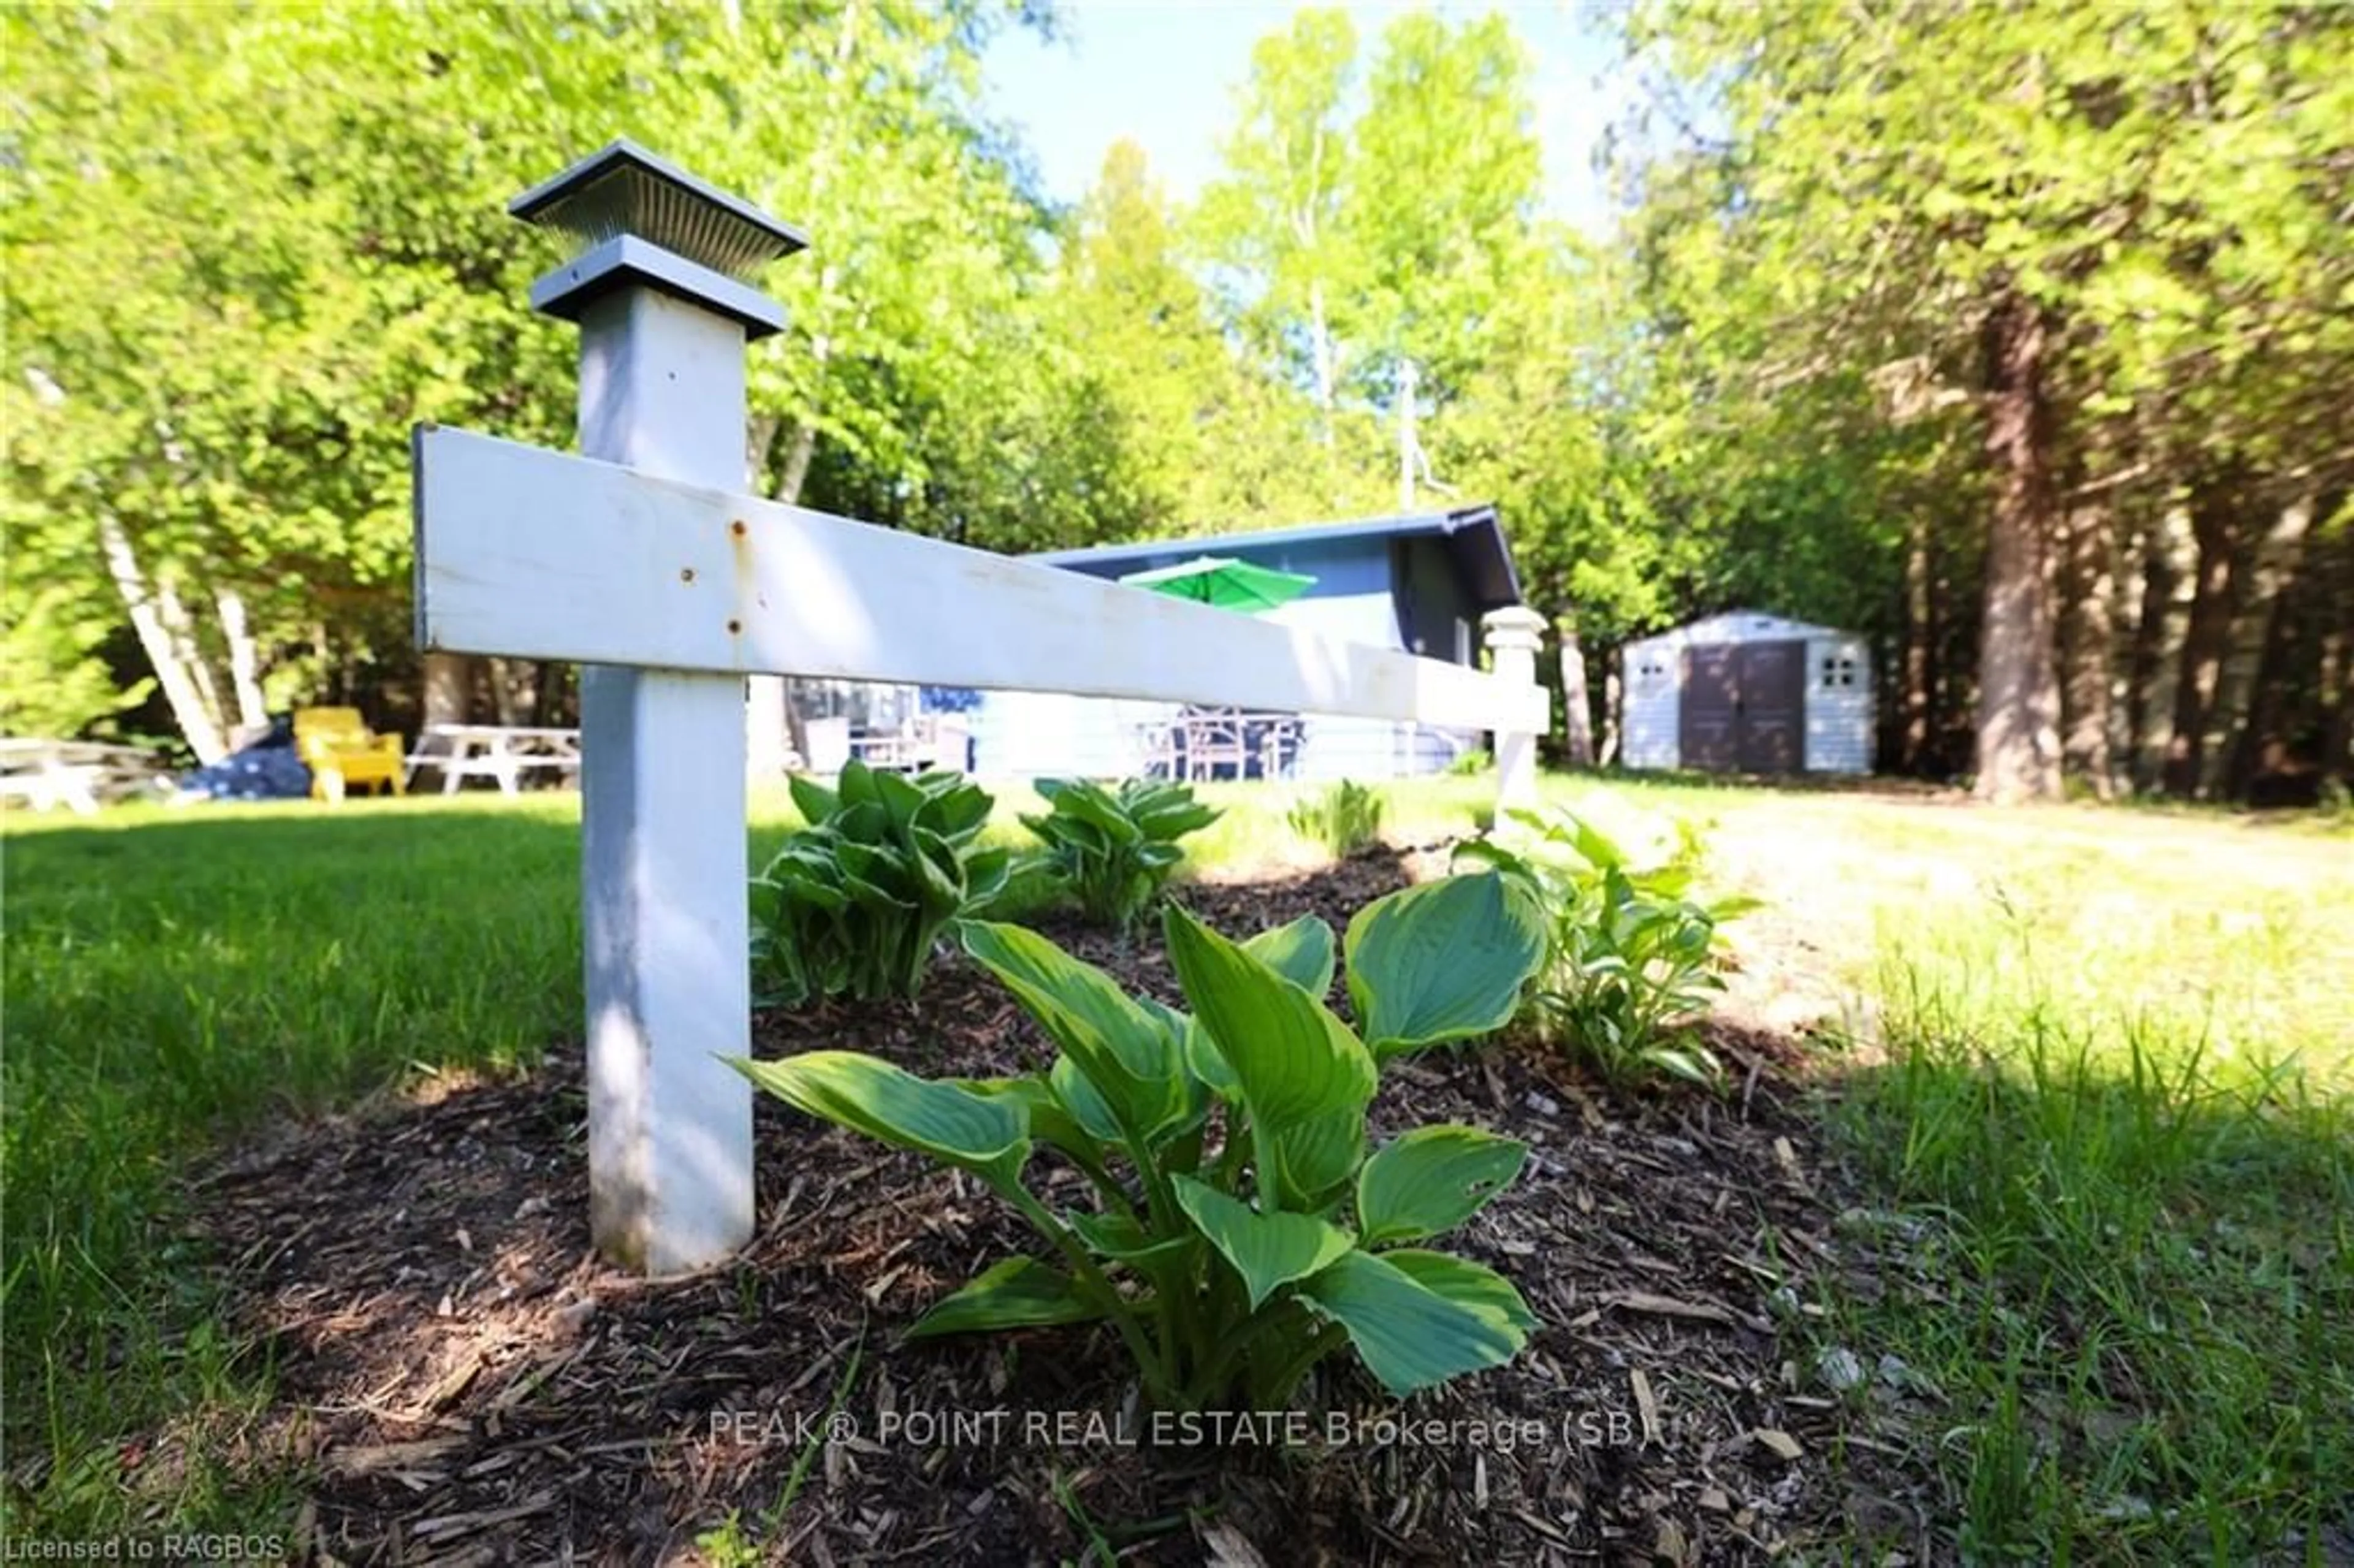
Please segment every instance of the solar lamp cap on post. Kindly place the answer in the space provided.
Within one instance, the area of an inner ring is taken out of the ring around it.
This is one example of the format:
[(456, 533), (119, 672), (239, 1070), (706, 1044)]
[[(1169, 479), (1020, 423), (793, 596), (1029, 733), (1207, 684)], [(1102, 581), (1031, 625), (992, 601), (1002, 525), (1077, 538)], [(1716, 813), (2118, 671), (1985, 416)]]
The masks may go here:
[(529, 293), (534, 310), (576, 322), (593, 301), (618, 286), (649, 285), (729, 317), (743, 325), (748, 342), (782, 330), (783, 310), (747, 281), (760, 267), (808, 247), (803, 233), (676, 167), (625, 137), (614, 142), (512, 200), (509, 214), (525, 222), (567, 235), (585, 245), (581, 254), (535, 281)]

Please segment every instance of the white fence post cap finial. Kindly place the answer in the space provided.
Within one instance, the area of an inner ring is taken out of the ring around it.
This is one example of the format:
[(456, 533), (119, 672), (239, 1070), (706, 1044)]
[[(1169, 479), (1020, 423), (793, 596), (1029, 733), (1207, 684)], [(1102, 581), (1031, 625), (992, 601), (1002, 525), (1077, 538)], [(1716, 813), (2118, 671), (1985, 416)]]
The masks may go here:
[(592, 301), (619, 286), (648, 285), (739, 322), (748, 341), (782, 330), (782, 310), (746, 281), (767, 263), (808, 247), (803, 233), (695, 177), (627, 139), (618, 140), (516, 197), (508, 206), (512, 217), (568, 235), (586, 245), (581, 254), (535, 281), (529, 294), (534, 310), (577, 322)]
[(1533, 652), (1541, 648), (1545, 619), (1542, 614), (1524, 606), (1508, 606), (1487, 612), (1482, 619), (1485, 643), (1491, 650), (1522, 650)]

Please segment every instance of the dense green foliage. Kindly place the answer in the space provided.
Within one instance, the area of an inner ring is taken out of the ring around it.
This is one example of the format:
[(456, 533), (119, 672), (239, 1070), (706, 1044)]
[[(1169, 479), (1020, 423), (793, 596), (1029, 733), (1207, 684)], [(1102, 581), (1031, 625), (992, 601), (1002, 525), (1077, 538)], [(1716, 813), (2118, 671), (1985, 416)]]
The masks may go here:
[(1300, 839), (1320, 845), (1336, 858), (1345, 858), (1379, 842), (1384, 810), (1384, 800), (1378, 790), (1345, 779), (1297, 802), (1287, 815), (1287, 822)]
[[(912, 1329), (918, 1335), (1109, 1320), (1159, 1404), (1269, 1409), (1288, 1402), (1302, 1376), (1346, 1342), (1394, 1396), (1511, 1360), (1536, 1324), (1514, 1287), (1486, 1267), (1418, 1245), (1458, 1226), (1517, 1175), (1527, 1152), (1519, 1143), (1467, 1126), (1418, 1128), (1368, 1152), (1365, 1117), (1383, 1064), (1432, 1045), (1489, 1033), (1511, 1019), (1543, 944), (1495, 874), (1450, 878), (1376, 899), (1351, 920), (1344, 949), (1355, 1029), (1327, 1008), (1336, 959), (1331, 928), (1311, 916), (1236, 944), (1172, 906), (1162, 928), (1191, 1014), (1126, 994), (1112, 978), (1020, 926), (967, 923), (962, 941), (1034, 1018), (1059, 1052), (1050, 1071), (988, 1081), (925, 1081), (880, 1058), (833, 1050), (736, 1065), (755, 1085), (810, 1114), (970, 1173), (1018, 1209), (1052, 1245), (1055, 1261), (1009, 1257), (935, 1305)], [(1050, 1211), (1021, 1180), (1039, 1143), (1087, 1175), (1097, 1202), (1093, 1211)]]
[(1153, 906), (1185, 854), (1177, 841), (1217, 821), (1219, 810), (1197, 802), (1188, 785), (1133, 779), (1108, 789), (1089, 779), (1038, 780), (1034, 789), (1051, 806), (1046, 813), (1024, 815), (1020, 821), (1043, 842), (1042, 865), (1059, 885), (1076, 899), (1086, 920), (1113, 930), (1127, 931)]
[(1544, 962), (1527, 999), (1524, 1021), (1540, 1040), (1564, 1046), (1616, 1083), (1664, 1075), (1711, 1086), (1721, 1076), (1721, 1064), (1691, 1029), (1723, 986), (1719, 926), (1753, 906), (1745, 897), (1702, 903), (1689, 895), (1701, 866), (1702, 845), (1688, 823), (1677, 821), (1675, 849), (1653, 866), (1639, 865), (1620, 842), (1584, 818), (1559, 810), (1507, 813), (1520, 832), (1503, 839), (1491, 835), (1458, 847), (1457, 860), (1490, 867), (1501, 874), (1547, 934)]
[(791, 779), (791, 796), (809, 824), (791, 837), (753, 884), (753, 959), (766, 1002), (787, 1006), (838, 996), (867, 999), (916, 996), (935, 948), (952, 922), (984, 909), (1007, 885), (1010, 853), (978, 843), (993, 805), (991, 794), (959, 773), (929, 772), (909, 779), (850, 761), (831, 790), (804, 777)]
[[(1646, 0), (1609, 17), (1638, 92), (1608, 143), (1623, 204), (1615, 232), (1578, 233), (1547, 214), (1535, 71), (1508, 21), (1302, 10), (1256, 48), (1199, 199), (1173, 202), (1130, 143), (1069, 211), (1040, 197), (1018, 139), (981, 109), (983, 56), (1005, 27), (1056, 26), (1045, 7), (977, 0), (682, 8), (627, 0), (532, 8), (17, 7), (5, 14), (5, 499), (9, 729), (125, 728), (201, 737), (294, 699), (355, 699), (406, 725), (419, 701), (408, 624), (407, 429), (436, 419), (560, 444), (573, 419), (569, 334), (519, 303), (555, 246), (503, 216), (506, 196), (620, 132), (808, 228), (816, 245), (763, 278), (792, 324), (751, 354), (749, 471), (769, 493), (997, 549), (1271, 525), (1392, 508), (1409, 411), (1416, 496), (1499, 502), (1532, 603), (1580, 637), (1595, 696), (1628, 636), (1737, 604), (1863, 630), (1876, 644), (1885, 761), (1930, 772), (1986, 772), (1990, 794), (2051, 795), (2062, 762), (2089, 788), (2235, 793), (2261, 775), (2349, 768), (2354, 660), (2338, 609), (2354, 590), (2354, 461), (2340, 408), (2354, 370), (2354, 12), (2274, 0), (2208, 12), (2006, 7), (1902, 0), (1864, 24), (1712, 0)], [(562, 705), (559, 684), (509, 669), (477, 685)]]
[(1632, 57), (1653, 69), (1662, 124), (1704, 131), (1635, 139), (1625, 158), (1641, 197), (1629, 226), (1642, 343), (1633, 451), (1647, 454), (1645, 494), (1680, 524), (1726, 596), (1882, 633), (1892, 751), (1904, 764), (1967, 770), (1974, 728), (1986, 794), (2056, 795), (2062, 762), (2099, 793), (2123, 783), (2207, 794), (2245, 784), (2272, 747), (2343, 771), (2350, 706), (2339, 607), (2354, 586), (2354, 447), (2346, 442), (2342, 392), (2353, 366), (2354, 13), (2330, 6), (2009, 7), (1903, 0), (1871, 17), (1703, 0), (1648, 0), (1629, 14)]

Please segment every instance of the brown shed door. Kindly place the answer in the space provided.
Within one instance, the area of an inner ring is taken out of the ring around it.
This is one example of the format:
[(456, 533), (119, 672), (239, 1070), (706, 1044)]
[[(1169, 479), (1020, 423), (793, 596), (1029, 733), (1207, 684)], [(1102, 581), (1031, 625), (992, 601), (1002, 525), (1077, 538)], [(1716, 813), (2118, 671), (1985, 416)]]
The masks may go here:
[(1682, 767), (1692, 769), (1766, 773), (1795, 772), (1803, 769), (1807, 667), (1803, 641), (1757, 643), (1696, 645), (1685, 649), (1680, 732)]
[(1797, 772), (1803, 768), (1806, 683), (1806, 645), (1800, 640), (1741, 645), (1739, 650), (1738, 702), (1738, 765), (1743, 771), (1756, 773)]
[(1693, 645), (1685, 649), (1680, 725), (1681, 762), (1684, 768), (1717, 771), (1732, 770), (1740, 765), (1737, 728), (1739, 703), (1737, 647), (1726, 644)]

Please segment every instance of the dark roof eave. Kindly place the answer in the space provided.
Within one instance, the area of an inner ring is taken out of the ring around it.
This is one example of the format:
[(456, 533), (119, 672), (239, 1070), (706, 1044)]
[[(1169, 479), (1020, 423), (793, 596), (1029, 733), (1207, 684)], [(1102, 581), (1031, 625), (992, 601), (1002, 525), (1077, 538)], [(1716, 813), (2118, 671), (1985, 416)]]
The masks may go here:
[(1051, 565), (1109, 564), (1160, 556), (1284, 546), (1352, 538), (1437, 536), (1447, 541), (1464, 574), (1466, 584), (1485, 609), (1522, 602), (1522, 592), (1510, 548), (1503, 537), (1498, 510), (1492, 503), (1480, 503), (1444, 511), (1303, 525), (1244, 534), (1145, 541), (1035, 553), (1023, 558)]

